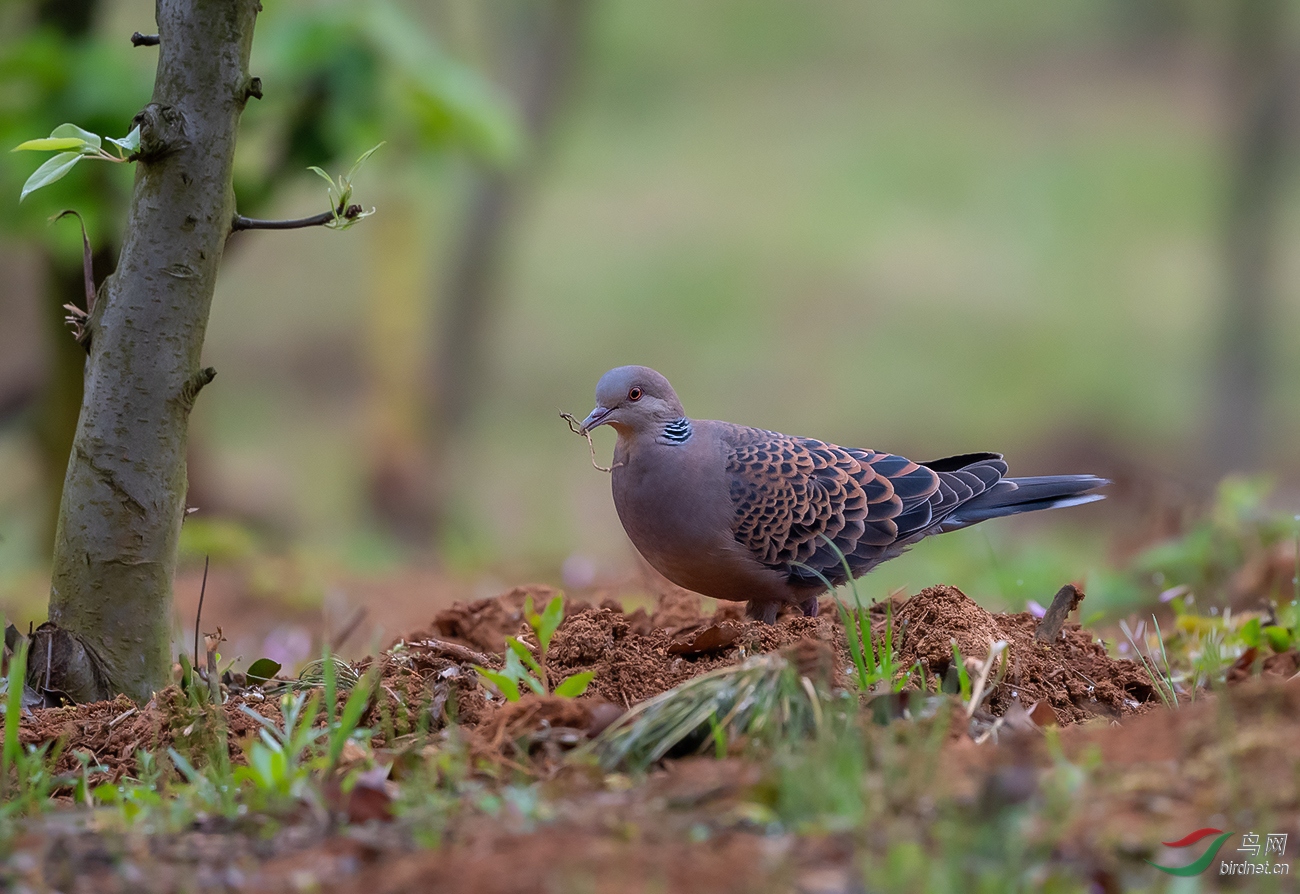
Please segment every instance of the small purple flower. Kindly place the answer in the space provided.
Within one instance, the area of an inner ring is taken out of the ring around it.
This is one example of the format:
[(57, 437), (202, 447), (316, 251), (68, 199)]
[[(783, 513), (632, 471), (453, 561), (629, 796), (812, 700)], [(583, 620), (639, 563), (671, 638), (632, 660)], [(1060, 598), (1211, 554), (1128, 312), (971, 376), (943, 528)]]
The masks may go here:
[(1173, 599), (1190, 594), (1190, 587), (1183, 585), (1178, 585), (1162, 591), (1158, 598), (1161, 603), (1170, 603)]
[(306, 628), (299, 625), (281, 625), (270, 631), (264, 641), (262, 651), (265, 656), (287, 668), (295, 667), (309, 657), (313, 651), (311, 634)]

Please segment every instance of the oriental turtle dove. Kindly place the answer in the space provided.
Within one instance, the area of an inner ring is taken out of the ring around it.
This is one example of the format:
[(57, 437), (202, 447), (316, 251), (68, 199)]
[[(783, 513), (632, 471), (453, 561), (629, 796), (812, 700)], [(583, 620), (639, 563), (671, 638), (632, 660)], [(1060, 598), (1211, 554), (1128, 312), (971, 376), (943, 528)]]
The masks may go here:
[(1036, 510), (1077, 505), (1103, 499), (1091, 491), (1109, 482), (1089, 474), (1007, 478), (1007, 465), (998, 453), (973, 453), (920, 464), (900, 456), (715, 421), (689, 419), (669, 381), (649, 367), (625, 366), (609, 370), (596, 385), (596, 406), (581, 424), (583, 432), (608, 424), (618, 432), (611, 479), (617, 513), (632, 543), (653, 567), (681, 587), (718, 599), (747, 602), (750, 616), (773, 623), (782, 604), (798, 605), (807, 616), (817, 613), (817, 596), (847, 581), (845, 563), (855, 578), (929, 535), (956, 530), (987, 519)]

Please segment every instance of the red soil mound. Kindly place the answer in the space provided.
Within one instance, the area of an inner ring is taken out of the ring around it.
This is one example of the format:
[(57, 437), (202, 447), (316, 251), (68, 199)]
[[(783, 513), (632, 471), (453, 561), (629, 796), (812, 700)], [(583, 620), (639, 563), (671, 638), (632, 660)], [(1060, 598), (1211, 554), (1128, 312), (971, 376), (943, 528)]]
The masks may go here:
[[(415, 631), (378, 657), (382, 688), (364, 723), (377, 730), (377, 741), (391, 746), (420, 729), (437, 729), (452, 718), (494, 751), (528, 733), (545, 732), (533, 740), (561, 748), (604, 727), (620, 710), (675, 687), (700, 674), (806, 640), (828, 644), (837, 661), (831, 679), (840, 680), (851, 665), (839, 615), (827, 601), (819, 618), (785, 615), (774, 626), (744, 619), (739, 605), (727, 605), (705, 615), (700, 597), (678, 593), (663, 597), (653, 615), (641, 609), (628, 613), (612, 599), (597, 605), (569, 600), (547, 657), (547, 672), (553, 683), (585, 670), (595, 674), (587, 695), (576, 704), (535, 698), (507, 705), (484, 686), (473, 666), (501, 667), (506, 635), (529, 636), (522, 609), (529, 594), (539, 607), (555, 594), (549, 587), (517, 588), (497, 598), (457, 604), (436, 616), (427, 631)], [(951, 665), (953, 640), (967, 659), (984, 659), (994, 642), (1007, 641), (1009, 661), (1005, 678), (984, 703), (988, 712), (999, 716), (1015, 702), (1049, 704), (1059, 724), (1071, 724), (1095, 715), (1118, 716), (1141, 711), (1156, 698), (1143, 669), (1130, 661), (1112, 659), (1079, 625), (1067, 624), (1051, 645), (1035, 642), (1036, 619), (1027, 614), (990, 614), (955, 588), (939, 586), (890, 604), (900, 667), (922, 667), (931, 679), (944, 677)], [(211, 720), (187, 707), (173, 687), (138, 709), (125, 700), (37, 711), (22, 726), (23, 743), (66, 740), (60, 770), (76, 769), (76, 751), (83, 751), (114, 775), (135, 771), (135, 752), (195, 744), (211, 733)], [(232, 758), (241, 760), (240, 741), (256, 731), (256, 721), (237, 707), (252, 695), (234, 695), (222, 709), (229, 732)], [(276, 698), (249, 703), (263, 716), (278, 717)], [(872, 608), (875, 636), (884, 634), (884, 604)]]

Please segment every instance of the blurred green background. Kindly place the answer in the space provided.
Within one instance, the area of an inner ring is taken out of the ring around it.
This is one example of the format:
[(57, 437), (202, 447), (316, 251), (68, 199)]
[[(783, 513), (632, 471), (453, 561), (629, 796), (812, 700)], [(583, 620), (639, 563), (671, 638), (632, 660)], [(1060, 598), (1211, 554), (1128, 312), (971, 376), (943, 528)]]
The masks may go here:
[[(1289, 2), (961, 2), (446, 0), (392, 4), (389, 26), (359, 25), (348, 4), (269, 0), (253, 55), (267, 98), (245, 116), (238, 193), (264, 217), (315, 214), (327, 202), (307, 163), (339, 171), (375, 142), (389, 140), (357, 177), (357, 199), (378, 213), (349, 232), (242, 233), (230, 242), (203, 358), (219, 372), (192, 414), (191, 504), (200, 509), (185, 526), (186, 589), (196, 560), (245, 569), (232, 588), (316, 606), (340, 585), (362, 603), (365, 579), (410, 577), (416, 608), (533, 578), (577, 589), (642, 581), (600, 473), (556, 413), (586, 414), (600, 373), (625, 362), (652, 365), (672, 379), (689, 413), (929, 458), (974, 450), (1004, 451), (1015, 473), (1096, 472), (1117, 480), (1107, 504), (980, 527), (926, 543), (866, 579), (868, 595), (944, 582), (1017, 609), (1071, 579), (1094, 582), (1100, 606), (1132, 596), (1108, 570), (1184, 526), (1229, 471), (1268, 471), (1278, 508), (1300, 508), (1300, 252), (1300, 190), (1294, 107), (1297, 16)], [(19, 211), (18, 187), (38, 161), (4, 153), (5, 224), (0, 240), (0, 604), (19, 617), (40, 617), (48, 584), (50, 452), (36, 434), (59, 340), (47, 325), (52, 258), (76, 258), (76, 226), (45, 227), (45, 214), (84, 202), (93, 179), (110, 195), (88, 223), (106, 233), (130, 183), (129, 166), (72, 174), (46, 207)], [(97, 125), (119, 137), (148, 96), (155, 50), (130, 48), (128, 34), (152, 29), (152, 3), (100, 0), (72, 57), (88, 70), (58, 89), (69, 121), (120, 105)], [(14, 52), (34, 40), (39, 3), (11, 0), (1, 12), (9, 61), (0, 71), (1, 136), (14, 145), (53, 114)], [(613, 436), (599, 433), (596, 447), (607, 460)]]

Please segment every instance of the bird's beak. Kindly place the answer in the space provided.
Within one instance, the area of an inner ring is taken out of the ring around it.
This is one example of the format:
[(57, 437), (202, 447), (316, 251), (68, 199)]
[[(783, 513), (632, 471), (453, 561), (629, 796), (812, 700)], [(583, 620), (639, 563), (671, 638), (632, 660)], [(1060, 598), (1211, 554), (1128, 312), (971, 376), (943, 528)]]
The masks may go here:
[(604, 423), (607, 416), (611, 413), (611, 409), (600, 406), (596, 406), (580, 424), (580, 433), (584, 434), (588, 433), (593, 429)]

